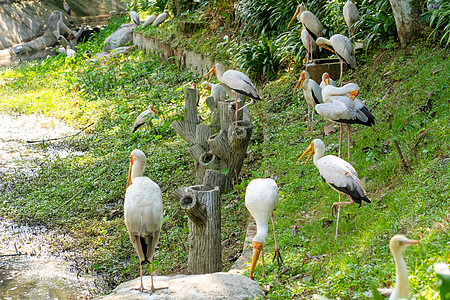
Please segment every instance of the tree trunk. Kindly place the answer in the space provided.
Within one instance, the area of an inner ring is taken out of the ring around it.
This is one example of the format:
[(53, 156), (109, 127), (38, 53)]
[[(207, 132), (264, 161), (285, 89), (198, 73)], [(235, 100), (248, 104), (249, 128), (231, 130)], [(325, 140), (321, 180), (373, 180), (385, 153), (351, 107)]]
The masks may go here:
[(393, 12), (396, 24), (397, 30), (398, 35), (402, 46), (407, 44), (416, 38), (423, 36), (423, 32), (425, 31), (426, 25), (420, 21), (421, 17), (421, 5), (424, 1), (412, 0), (390, 0), (391, 5)]
[(191, 273), (198, 274), (211, 273), (221, 271), (222, 267), (221, 250), (221, 217), (220, 190), (218, 186), (212, 188), (202, 185), (199, 185), (186, 188), (180, 188), (173, 193), (173, 197), (180, 201), (181, 208), (185, 211), (189, 218), (188, 222), (189, 232), (188, 240), (189, 246), (188, 266)]

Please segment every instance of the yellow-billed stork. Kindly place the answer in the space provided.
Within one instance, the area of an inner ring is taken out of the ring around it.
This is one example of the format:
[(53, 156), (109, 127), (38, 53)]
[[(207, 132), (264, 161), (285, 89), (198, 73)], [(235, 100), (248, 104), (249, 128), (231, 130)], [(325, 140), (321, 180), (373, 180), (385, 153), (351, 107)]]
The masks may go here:
[(354, 26), (353, 26), (360, 18), (357, 7), (356, 8), (355, 0), (347, 0), (347, 1), (343, 8), (343, 13), (344, 19), (348, 27), (349, 32), (349, 36), (350, 38), (354, 35), (356, 30)]
[(130, 16), (132, 20), (137, 26), (140, 25), (140, 18), (138, 14), (138, 13), (131, 8), (130, 9)]
[(350, 132), (351, 134), (350, 124), (361, 124), (366, 126), (370, 126), (374, 125), (374, 117), (369, 110), (359, 98), (357, 98), (360, 89), (358, 85), (354, 83), (349, 83), (342, 87), (337, 87), (329, 85), (322, 89), (322, 98), (324, 103), (315, 106), (316, 112), (323, 117), (331, 121), (340, 123), (339, 156), (340, 156), (343, 131), (343, 123), (347, 124), (348, 134), (348, 158), (350, 158)]
[[(322, 95), (320, 86), (312, 79), (310, 79), (310, 75), (307, 71), (303, 71), (300, 75), (300, 77), (294, 89), (294, 93), (299, 85), (299, 90), (298, 94), (300, 93), (300, 89), (302, 89), (304, 97), (307, 103), (308, 113), (308, 123), (307, 130), (313, 129), (313, 124), (310, 126), (310, 112), (312, 112), (312, 123), (313, 123), (314, 113), (314, 107), (322, 102)], [(312, 106), (312, 111), (310, 110)]]
[(408, 246), (421, 243), (418, 241), (409, 239), (402, 235), (394, 235), (390, 241), (390, 250), (394, 258), (396, 269), (396, 284), (394, 289), (392, 293), (389, 298), (389, 300), (409, 299), (409, 289), (408, 272), (406, 264), (402, 254), (403, 250), (407, 248)]
[(230, 89), (234, 92), (235, 99), (236, 121), (236, 126), (237, 128), (238, 114), (238, 108), (237, 97), (236, 92), (249, 97), (253, 100), (261, 100), (256, 89), (256, 88), (248, 76), (241, 72), (233, 70), (228, 70), (225, 72), (223, 72), (223, 68), (221, 64), (217, 62), (213, 67), (201, 80), (201, 81), (211, 73), (208, 83), (214, 75), (217, 75), (218, 80), (221, 84)]
[(356, 65), (356, 60), (355, 55), (354, 48), (349, 38), (343, 35), (339, 34), (335, 34), (329, 39), (324, 38), (320, 36), (316, 41), (317, 45), (333, 52), (337, 55), (340, 61), (340, 84), (342, 84), (343, 63), (344, 61), (349, 69), (355, 69)]
[(152, 24), (156, 19), (157, 18), (157, 14), (155, 13), (151, 15), (145, 19), (143, 24), (142, 27), (143, 28), (147, 27), (147, 26)]
[(136, 119), (133, 125), (133, 134), (140, 126), (144, 125), (149, 118), (153, 118), (156, 115), (160, 116), (152, 104), (150, 104), (147, 109), (148, 110), (143, 111)]
[(71, 15), (71, 10), (69, 4), (64, 0), (62, 0), (64, 10), (65, 10), (68, 15)]
[[(350, 201), (348, 202), (335, 202), (332, 206), (332, 214), (339, 207), (342, 205), (347, 205), (352, 204), (355, 202), (361, 206), (363, 200), (368, 203), (372, 202), (367, 197), (362, 183), (356, 171), (351, 164), (336, 156), (332, 155), (323, 156), (325, 152), (325, 146), (322, 140), (318, 139), (314, 139), (306, 150), (297, 161), (297, 164), (310, 150), (311, 152), (304, 164), (308, 162), (312, 155), (314, 155), (313, 161), (318, 170), (322, 178), (329, 186), (340, 194), (345, 194)], [(339, 215), (336, 227), (336, 238), (337, 236)]]
[(328, 72), (327, 74), (326, 72), (322, 74), (322, 80), (320, 84), (320, 88), (323, 90), (327, 85), (336, 86), (336, 84), (334, 80), (330, 78)]
[[(140, 149), (134, 149), (130, 155), (130, 164), (128, 176), (127, 186), (124, 203), (124, 217), (125, 223), (129, 236), (139, 258), (141, 284), (138, 290), (151, 293), (157, 290), (153, 284), (152, 260), (160, 235), (163, 218), (163, 208), (161, 191), (159, 186), (148, 177), (143, 176), (146, 162), (146, 156)], [(151, 267), (151, 290), (144, 289), (142, 278), (142, 264), (149, 262)]]
[(154, 22), (154, 26), (156, 27), (163, 23), (170, 15), (168, 11), (169, 10), (164, 10), (164, 12), (158, 16), (156, 18)]
[(255, 179), (250, 182), (247, 187), (245, 197), (245, 205), (256, 222), (257, 228), (257, 232), (252, 241), (253, 252), (252, 263), (250, 273), (250, 278), (253, 279), (253, 274), (260, 252), (262, 252), (262, 263), (263, 277), (265, 277), (263, 247), (268, 234), (268, 226), (269, 218), (271, 218), (274, 237), (275, 249), (274, 259), (277, 258), (278, 264), (282, 265), (282, 260), (276, 240), (275, 229), (273, 217), (273, 212), (277, 206), (279, 197), (277, 184), (273, 179), (265, 178), (261, 179)]
[[(301, 31), (302, 39), (302, 44), (306, 45), (307, 51), (311, 56), (311, 62), (312, 60), (312, 54), (314, 50), (314, 46), (317, 38), (322, 36), (322, 26), (318, 18), (311, 12), (307, 10), (303, 4), (299, 4), (295, 12), (288, 25), (288, 28), (296, 17), (302, 24), (302, 33)], [(304, 34), (303, 31), (305, 28), (308, 34), (308, 35)], [(310, 62), (309, 58), (307, 58), (307, 62)]]

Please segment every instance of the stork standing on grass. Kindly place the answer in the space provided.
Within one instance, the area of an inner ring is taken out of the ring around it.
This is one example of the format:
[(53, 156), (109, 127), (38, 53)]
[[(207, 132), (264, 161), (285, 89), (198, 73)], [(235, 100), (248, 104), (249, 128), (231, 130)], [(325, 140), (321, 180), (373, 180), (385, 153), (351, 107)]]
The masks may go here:
[(269, 217), (272, 221), (272, 225), (274, 237), (275, 249), (275, 254), (274, 259), (276, 258), (280, 266), (283, 263), (276, 240), (273, 212), (277, 206), (279, 197), (277, 183), (272, 179), (267, 178), (265, 179), (255, 179), (251, 181), (247, 187), (245, 197), (245, 205), (256, 222), (257, 228), (257, 232), (252, 242), (253, 252), (252, 263), (250, 273), (250, 277), (252, 280), (254, 271), (260, 252), (262, 259), (262, 263), (263, 277), (265, 277), (263, 247), (268, 234), (268, 225)]
[(223, 68), (221, 64), (217, 62), (213, 67), (201, 80), (201, 81), (210, 74), (212, 74), (207, 82), (209, 82), (214, 75), (217, 75), (218, 80), (221, 84), (230, 89), (233, 90), (235, 98), (236, 124), (237, 129), (238, 113), (238, 105), (236, 92), (242, 94), (251, 98), (252, 100), (250, 103), (240, 108), (239, 110), (246, 106), (251, 104), (255, 100), (261, 100), (255, 87), (251, 81), (248, 76), (238, 71), (232, 70), (228, 70), (225, 72), (223, 72)]
[(133, 128), (133, 134), (140, 126), (144, 125), (149, 118), (153, 118), (156, 115), (160, 116), (158, 112), (156, 110), (153, 105), (150, 104), (147, 109), (147, 110), (144, 111), (139, 115), (134, 123)]
[[(140, 267), (140, 276), (141, 282), (139, 291), (151, 293), (157, 290), (153, 284), (152, 260), (160, 235), (163, 218), (163, 208), (161, 191), (159, 186), (148, 177), (143, 176), (146, 162), (146, 156), (140, 149), (134, 149), (130, 155), (130, 164), (128, 176), (127, 186), (124, 203), (124, 218), (127, 231), (138, 256)], [(144, 289), (142, 278), (142, 264), (150, 262), (151, 278), (151, 290)]]
[(407, 248), (408, 246), (421, 243), (416, 240), (411, 240), (402, 235), (394, 235), (391, 239), (389, 244), (390, 250), (394, 258), (396, 270), (396, 284), (394, 289), (392, 293), (389, 298), (389, 300), (409, 299), (409, 287), (408, 272), (406, 264), (402, 254), (403, 250)]
[(357, 7), (356, 8), (355, 0), (347, 0), (347, 1), (343, 8), (343, 13), (344, 19), (348, 27), (349, 33), (349, 38), (351, 38), (354, 36), (356, 29), (354, 25), (360, 18)]
[(324, 48), (337, 54), (340, 62), (340, 77), (339, 82), (342, 86), (343, 64), (345, 62), (349, 69), (355, 69), (356, 65), (356, 59), (354, 49), (350, 39), (343, 35), (339, 34), (335, 34), (329, 39), (324, 38), (320, 36), (316, 41), (317, 45)]
[[(300, 93), (300, 89), (302, 89), (304, 97), (307, 103), (308, 113), (307, 112), (308, 121), (307, 130), (312, 130), (314, 125), (312, 124), (310, 129), (310, 111), (313, 113), (311, 118), (313, 123), (314, 113), (314, 107), (322, 102), (322, 95), (320, 86), (312, 79), (310, 79), (310, 75), (307, 71), (303, 71), (300, 75), (299, 82), (298, 80), (297, 84), (294, 89), (294, 93), (299, 85), (299, 90), (298, 94)], [(312, 106), (312, 111), (311, 110)]]
[[(325, 150), (325, 146), (322, 140), (318, 139), (315, 139), (297, 161), (297, 163), (309, 152), (311, 152), (304, 164), (308, 162), (312, 155), (314, 155), (313, 161), (319, 172), (322, 178), (331, 188), (339, 193), (345, 194), (349, 200), (349, 202), (335, 202), (332, 206), (332, 213), (334, 214), (335, 210), (342, 205), (347, 205), (355, 203), (355, 202), (361, 206), (363, 200), (368, 203), (372, 202), (367, 197), (362, 183), (352, 165), (337, 156), (331, 155), (324, 156)], [(339, 217), (338, 215), (336, 227), (336, 238), (337, 234), (339, 221)]]
[(347, 124), (348, 134), (348, 158), (350, 158), (350, 135), (351, 133), (350, 124), (361, 124), (366, 126), (370, 126), (374, 125), (374, 117), (366, 106), (357, 98), (360, 89), (358, 85), (354, 83), (349, 83), (342, 87), (336, 87), (329, 85), (322, 90), (322, 98), (324, 103), (315, 106), (316, 112), (323, 117), (331, 121), (340, 123), (339, 153), (338, 155), (340, 158), (343, 130), (343, 123)]

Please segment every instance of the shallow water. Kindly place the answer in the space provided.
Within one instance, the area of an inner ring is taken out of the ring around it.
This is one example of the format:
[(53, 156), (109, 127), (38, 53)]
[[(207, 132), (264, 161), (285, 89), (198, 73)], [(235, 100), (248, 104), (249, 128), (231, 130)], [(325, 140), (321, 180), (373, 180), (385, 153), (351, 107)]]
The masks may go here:
[[(0, 299), (83, 299), (90, 298), (101, 290), (103, 284), (100, 278), (87, 275), (76, 270), (64, 257), (70, 257), (70, 253), (62, 253), (54, 250), (52, 240), (70, 238), (39, 227), (19, 226), (5, 219), (0, 219)], [(39, 146), (43, 143), (30, 143), (26, 141), (39, 141), (67, 136), (76, 133), (74, 129), (53, 118), (32, 115), (26, 116), (20, 116), (0, 115), (0, 172), (5, 174), (24, 173), (29, 176), (35, 176), (43, 160), (72, 155), (82, 155), (82, 153), (65, 148), (61, 142), (54, 143), (46, 142), (45, 147)], [(58, 257), (53, 254), (60, 253)]]

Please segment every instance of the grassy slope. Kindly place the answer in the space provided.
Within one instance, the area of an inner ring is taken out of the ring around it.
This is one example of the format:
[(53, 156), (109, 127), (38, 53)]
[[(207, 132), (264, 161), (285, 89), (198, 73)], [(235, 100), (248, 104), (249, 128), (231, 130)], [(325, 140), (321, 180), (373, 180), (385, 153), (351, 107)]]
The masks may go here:
[[(345, 299), (362, 297), (372, 281), (381, 286), (389, 286), (393, 279), (394, 268), (388, 249), (388, 241), (393, 234), (401, 232), (423, 241), (421, 246), (408, 249), (406, 254), (411, 276), (411, 288), (416, 296), (422, 291), (430, 298), (435, 285), (432, 269), (433, 262), (449, 260), (449, 167), (441, 161), (448, 156), (449, 102), (448, 53), (441, 49), (429, 49), (417, 44), (413, 49), (384, 51), (365, 61), (351, 79), (361, 85), (361, 97), (376, 115), (376, 126), (369, 128), (354, 126), (352, 154), (352, 163), (361, 177), (366, 177), (366, 187), (372, 200), (370, 205), (346, 207), (342, 210), (339, 239), (334, 241), (335, 222), (330, 213), (331, 203), (337, 201), (337, 194), (321, 181), (314, 164), (294, 166), (295, 161), (314, 138), (322, 137), (321, 126), (327, 123), (318, 119), (314, 133), (305, 133), (306, 108), (303, 99), (297, 99), (291, 94), (297, 74), (289, 75), (267, 85), (261, 94), (267, 100), (251, 107), (255, 129), (242, 177), (244, 182), (237, 188), (241, 195), (249, 179), (262, 176), (276, 175), (281, 196), (276, 220), (280, 245), (287, 269), (279, 269), (271, 262), (272, 236), (267, 241), (267, 277), (259, 281), (263, 285), (271, 284), (269, 298), (307, 298), (314, 293)], [(147, 175), (155, 179), (164, 191), (166, 214), (155, 270), (166, 274), (186, 271), (186, 218), (170, 197), (174, 182), (179, 186), (190, 185), (193, 172), (192, 162), (186, 152), (184, 143), (170, 130), (170, 123), (180, 114), (182, 107), (182, 90), (178, 88), (192, 79), (192, 75), (176, 71), (173, 66), (161, 64), (156, 58), (136, 54), (128, 58), (119, 58), (110, 63), (85, 66), (80, 62), (75, 64), (60, 58), (48, 60), (48, 65), (39, 67), (34, 63), (3, 72), (0, 77), (16, 79), (6, 84), (0, 93), (3, 110), (25, 113), (36, 111), (64, 118), (80, 127), (95, 121), (87, 135), (68, 142), (71, 147), (87, 151), (85, 156), (49, 162), (41, 169), (39, 179), (16, 179), (15, 188), (0, 208), (22, 220), (32, 220), (62, 228), (78, 239), (77, 244), (69, 240), (60, 242), (60, 249), (77, 249), (86, 260), (84, 266), (89, 270), (97, 270), (108, 276), (112, 285), (138, 274), (136, 264), (129, 258), (133, 251), (126, 235), (121, 216), (111, 217), (111, 210), (121, 208), (128, 153), (137, 146), (154, 158), (147, 168)], [(243, 200), (229, 196), (224, 203), (223, 240), (234, 234), (233, 241), (241, 246), (246, 216)], [(150, 98), (165, 115), (165, 120), (153, 120), (157, 127), (151, 131), (130, 135), (129, 128), (137, 112), (145, 108)], [(411, 168), (409, 172), (404, 171), (391, 139), (397, 139)], [(336, 154), (337, 134), (322, 138), (327, 146), (333, 144), (326, 154)], [(433, 89), (432, 108), (423, 112), (419, 108), (427, 103), (427, 93)], [(428, 131), (413, 151), (419, 132), (427, 127)], [(67, 201), (79, 192), (78, 196), (60, 208)], [(321, 258), (313, 261), (309, 255)], [(91, 50), (99, 44), (91, 43)]]

